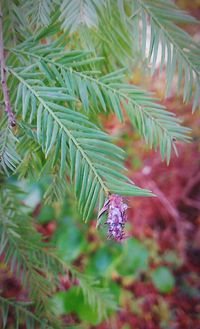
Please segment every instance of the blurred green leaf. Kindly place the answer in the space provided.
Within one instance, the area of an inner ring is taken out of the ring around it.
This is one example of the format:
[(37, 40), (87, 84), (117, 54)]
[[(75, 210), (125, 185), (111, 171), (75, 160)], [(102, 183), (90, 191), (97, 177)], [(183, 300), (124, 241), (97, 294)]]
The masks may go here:
[(56, 314), (65, 314), (74, 313), (78, 316), (80, 320), (91, 324), (96, 325), (101, 322), (98, 316), (98, 310), (93, 308), (88, 304), (84, 298), (82, 293), (79, 287), (73, 286), (75, 287), (71, 287), (68, 291), (64, 292), (60, 292), (55, 295), (53, 299), (53, 309)]
[(53, 312), (58, 316), (59, 316), (65, 313), (65, 296), (66, 292), (61, 291), (57, 293), (56, 293), (52, 299), (51, 302)]
[(59, 226), (54, 236), (54, 241), (58, 249), (61, 253), (63, 256), (63, 260), (68, 261), (72, 261), (76, 259), (84, 249), (85, 243), (84, 235), (82, 234), (83, 232), (76, 226), (75, 221), (70, 218), (71, 217), (67, 217), (61, 220), (63, 221), (59, 223)]
[(175, 280), (173, 275), (168, 268), (163, 266), (164, 267), (159, 267), (152, 272), (151, 275), (152, 280), (154, 285), (159, 291), (163, 293), (167, 293), (171, 292), (174, 287), (175, 283)]
[(37, 218), (38, 221), (42, 224), (48, 223), (50, 220), (54, 219), (55, 215), (55, 213), (54, 208), (50, 205), (46, 205), (42, 207), (39, 215)]
[(117, 305), (118, 303), (119, 305), (120, 295), (122, 292), (121, 287), (116, 283), (112, 281), (110, 281), (109, 284), (109, 289), (114, 296), (117, 303)]
[(41, 202), (42, 196), (41, 190), (39, 184), (38, 184), (34, 182), (27, 183), (25, 180), (22, 180), (17, 182), (17, 186), (19, 186), (22, 190), (26, 192), (26, 196), (24, 197), (23, 195), (23, 202), (30, 210), (34, 210), (35, 207)]
[(99, 275), (105, 275), (105, 273), (108, 268), (112, 262), (113, 260), (113, 255), (110, 250), (106, 247), (100, 249), (98, 249), (96, 253), (91, 257), (90, 262), (88, 266), (87, 271), (89, 273), (96, 273)]
[(147, 270), (148, 268), (148, 252), (144, 245), (137, 239), (133, 238), (131, 238), (124, 242), (124, 249), (123, 253), (122, 260), (119, 264), (118, 270), (120, 274), (125, 275), (132, 274), (138, 272), (142, 270)]

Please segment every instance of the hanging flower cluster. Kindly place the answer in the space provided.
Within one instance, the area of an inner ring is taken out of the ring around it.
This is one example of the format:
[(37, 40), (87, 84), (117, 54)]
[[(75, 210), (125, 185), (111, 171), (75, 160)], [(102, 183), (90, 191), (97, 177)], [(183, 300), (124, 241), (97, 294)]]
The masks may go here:
[(117, 241), (120, 241), (125, 237), (124, 232), (124, 227), (127, 220), (127, 216), (126, 211), (128, 207), (123, 201), (122, 197), (118, 195), (110, 195), (108, 199), (104, 204), (103, 208), (99, 211), (98, 219), (106, 212), (108, 212), (108, 217), (106, 222), (104, 223), (108, 225), (108, 237), (109, 239), (113, 239)]

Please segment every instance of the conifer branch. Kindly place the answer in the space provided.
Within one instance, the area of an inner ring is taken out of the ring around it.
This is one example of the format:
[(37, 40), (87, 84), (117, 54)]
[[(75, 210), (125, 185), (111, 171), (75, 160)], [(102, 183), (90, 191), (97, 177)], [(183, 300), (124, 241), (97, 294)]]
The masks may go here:
[(15, 310), (16, 322), (16, 326), (17, 328), (17, 323), (20, 321), (22, 316), (24, 317), (26, 324), (27, 328), (31, 328), (31, 327), (30, 323), (34, 324), (38, 324), (45, 328), (50, 329), (56, 329), (56, 328), (48, 324), (47, 323), (46, 319), (42, 319), (35, 314), (29, 310), (30, 303), (27, 303), (5, 298), (2, 296), (0, 296), (0, 304), (2, 311), (3, 325), (7, 325), (8, 312), (10, 308), (14, 309)]
[[(85, 98), (87, 98), (89, 94), (95, 94), (98, 99), (100, 96), (100, 101), (104, 110), (111, 108), (113, 110), (120, 120), (122, 120), (121, 105), (123, 105), (127, 112), (133, 124), (136, 125), (139, 131), (144, 137), (147, 143), (152, 147), (153, 142), (148, 136), (148, 131), (151, 130), (153, 135), (158, 136), (159, 143), (166, 146), (168, 144), (168, 151), (167, 162), (170, 159), (171, 147), (175, 148), (174, 140), (182, 140), (187, 141), (189, 140), (187, 128), (181, 126), (179, 120), (169, 112), (161, 105), (157, 103), (158, 100), (142, 90), (135, 88), (135, 86), (117, 82), (120, 76), (118, 76), (117, 72), (112, 72), (111, 75), (115, 75), (116, 83), (113, 83), (113, 79), (109, 80), (109, 73), (108, 76), (97, 77), (93, 75), (89, 75), (76, 68), (75, 62), (73, 67), (62, 64), (53, 57), (49, 58), (41, 53), (39, 54), (35, 53), (33, 47), (32, 51), (25, 49), (12, 48), (8, 50), (15, 54), (21, 54), (30, 58), (34, 58), (41, 62), (48, 64), (50, 67), (54, 66), (54, 70), (59, 69), (62, 75), (64, 71), (73, 83), (69, 87), (66, 83), (66, 88), (69, 90), (73, 89), (74, 94), (79, 93), (75, 96), (79, 96), (83, 103), (87, 103), (82, 95), (80, 86), (85, 89)], [(163, 159), (167, 151), (165, 147), (161, 148), (161, 152)], [(153, 147), (157, 148), (157, 141)], [(140, 124), (136, 124), (136, 121), (141, 122)], [(47, 65), (45, 69), (50, 68)], [(152, 128), (150, 125), (152, 122)]]
[(16, 121), (14, 113), (12, 112), (9, 94), (9, 90), (7, 85), (6, 68), (4, 54), (3, 32), (3, 28), (2, 21), (3, 15), (0, 6), (0, 54), (1, 72), (1, 80), (3, 95), (4, 96), (5, 110), (7, 113), (10, 126), (12, 127), (16, 125)]

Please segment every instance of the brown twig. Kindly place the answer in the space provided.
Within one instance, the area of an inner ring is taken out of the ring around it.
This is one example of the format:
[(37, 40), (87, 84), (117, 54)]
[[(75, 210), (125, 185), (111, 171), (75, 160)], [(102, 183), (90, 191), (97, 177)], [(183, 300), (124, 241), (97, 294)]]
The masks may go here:
[(3, 15), (2, 14), (1, 7), (0, 10), (0, 55), (1, 73), (1, 80), (3, 95), (4, 96), (5, 110), (7, 113), (10, 126), (12, 127), (16, 125), (16, 121), (14, 113), (12, 112), (9, 95), (9, 90), (7, 84), (6, 72), (6, 68), (4, 54), (3, 34), (2, 19)]

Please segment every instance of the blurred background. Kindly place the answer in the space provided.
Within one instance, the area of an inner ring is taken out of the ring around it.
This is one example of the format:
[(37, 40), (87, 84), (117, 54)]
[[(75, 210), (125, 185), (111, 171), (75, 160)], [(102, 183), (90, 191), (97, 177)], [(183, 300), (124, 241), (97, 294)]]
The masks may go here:
[[(122, 124), (112, 115), (106, 118), (101, 118), (105, 130), (114, 137), (117, 137), (118, 144), (123, 147), (128, 155), (126, 162), (130, 178), (139, 186), (152, 190), (158, 196), (154, 198), (127, 198), (128, 208), (128, 222), (126, 229), (129, 238), (121, 243), (107, 240), (103, 229), (96, 230), (96, 217), (85, 224), (81, 220), (80, 216), (76, 211), (76, 202), (71, 194), (67, 193), (64, 204), (57, 203), (48, 205), (43, 203), (44, 191), (50, 177), (46, 177), (38, 183), (21, 181), (20, 185), (27, 193), (22, 202), (29, 206), (35, 220), (36, 229), (44, 236), (44, 241), (50, 241), (59, 249), (65, 262), (76, 266), (81, 272), (98, 280), (101, 286), (109, 289), (116, 301), (118, 309), (114, 311), (110, 311), (107, 319), (99, 320), (98, 313), (91, 308), (84, 299), (80, 290), (78, 280), (74, 280), (68, 275), (60, 277), (60, 290), (55, 292), (52, 302), (52, 312), (61, 316), (66, 325), (89, 329), (95, 328), (102, 329), (200, 329), (200, 170), (200, 117), (198, 111), (191, 115), (191, 104), (183, 105), (182, 99), (173, 94), (173, 87), (169, 97), (164, 100), (165, 82), (165, 77), (159, 77), (156, 73), (153, 78), (148, 78), (148, 66), (143, 62), (135, 68), (131, 82), (138, 84), (154, 92), (161, 98), (168, 109), (177, 114), (182, 119), (183, 124), (192, 128), (193, 141), (189, 144), (177, 144), (179, 156), (173, 155), (169, 165), (162, 161), (159, 152), (148, 150), (145, 144), (127, 121)], [(3, 264), (0, 262), (0, 289), (5, 297), (16, 297), (20, 300), (26, 297), (26, 292)], [(193, 1), (181, 0), (177, 2), (180, 7), (187, 10), (196, 17), (200, 17), (200, 1)], [(197, 27), (193, 26), (188, 28), (196, 40), (200, 41), (200, 33)], [(11, 313), (8, 329), (12, 328), (15, 321)]]

